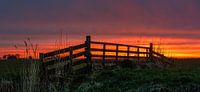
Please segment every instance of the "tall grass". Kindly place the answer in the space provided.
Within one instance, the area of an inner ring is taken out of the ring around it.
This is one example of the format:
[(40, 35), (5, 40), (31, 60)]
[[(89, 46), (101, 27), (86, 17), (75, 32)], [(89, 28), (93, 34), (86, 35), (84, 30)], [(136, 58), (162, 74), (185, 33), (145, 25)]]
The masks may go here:
[(24, 76), (20, 78), (23, 78), (21, 79), (23, 82), (23, 87), (21, 91), (24, 92), (34, 92), (39, 91), (40, 87), (39, 86), (40, 77), (39, 79), (39, 62), (35, 61), (29, 61), (27, 65), (29, 66), (25, 68), (24, 67), (23, 72)]
[(39, 62), (35, 61), (27, 61), (19, 60), (17, 61), (0, 61), (1, 65), (1, 72), (0, 76), (1, 82), (1, 86), (0, 86), (2, 90), (6, 91), (19, 92), (35, 92), (40, 90), (39, 83), (40, 79), (39, 78)]

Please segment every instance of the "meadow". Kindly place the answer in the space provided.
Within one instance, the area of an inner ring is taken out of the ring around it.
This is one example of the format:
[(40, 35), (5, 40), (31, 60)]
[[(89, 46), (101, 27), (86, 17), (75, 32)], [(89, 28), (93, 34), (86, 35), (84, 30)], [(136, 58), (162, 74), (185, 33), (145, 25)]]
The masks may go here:
[(174, 65), (167, 69), (157, 69), (159, 68), (151, 69), (140, 69), (121, 67), (115, 67), (111, 69), (104, 69), (101, 71), (92, 72), (87, 74), (74, 74), (69, 76), (64, 80), (63, 84), (55, 81), (49, 84), (45, 87), (40, 84), (39, 71), (39, 62), (37, 61), (24, 60), (12, 61), (0, 60), (0, 86), (1, 92), (40, 92), (38, 91), (45, 92), (103, 92), (101, 91), (108, 92), (200, 92), (200, 59), (176, 59)]

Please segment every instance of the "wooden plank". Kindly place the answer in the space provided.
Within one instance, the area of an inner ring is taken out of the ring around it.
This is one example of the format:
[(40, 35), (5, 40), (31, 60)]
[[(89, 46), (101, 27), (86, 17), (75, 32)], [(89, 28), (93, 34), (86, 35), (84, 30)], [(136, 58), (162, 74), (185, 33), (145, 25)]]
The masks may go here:
[(154, 51), (153, 50), (153, 54), (154, 54), (162, 58), (169, 59), (167, 57), (162, 54), (158, 53)]
[(129, 45), (127, 48), (127, 56), (129, 60), (130, 49)]
[[(115, 55), (105, 55), (105, 57), (115, 58), (117, 56)], [(92, 55), (92, 57), (103, 57), (103, 55)], [(127, 58), (127, 56), (118, 56), (118, 58)], [(128, 56), (131, 58), (137, 58), (137, 56)], [(140, 58), (147, 58), (144, 56), (140, 56)]]
[(167, 61), (170, 59), (165, 59), (158, 57), (153, 57), (159, 60), (160, 62), (168, 64), (172, 64), (172, 62)]
[(86, 46), (85, 42), (84, 44), (82, 44), (70, 47), (72, 48), (72, 50), (82, 49), (80, 48), (85, 48)]
[(51, 68), (55, 68), (55, 66), (64, 66), (65, 64), (64, 60), (65, 61), (69, 61), (67, 60), (71, 61), (71, 64), (74, 62), (72, 61), (74, 57), (75, 58), (79, 57), (85, 54), (85, 52), (79, 52), (81, 53), (73, 54), (70, 59), (70, 56), (67, 56), (63, 58), (60, 58), (60, 61), (59, 59), (55, 59), (47, 62), (44, 62), (45, 66), (49, 67), (50, 65)]
[(90, 36), (86, 36), (86, 40), (85, 43), (86, 45), (85, 52), (86, 50), (85, 54), (87, 65), (87, 71), (91, 71), (92, 69), (92, 63), (91, 59), (92, 61), (91, 54), (91, 37)]
[(66, 48), (62, 49), (50, 52), (44, 54), (44, 58), (57, 55), (63, 53), (67, 52), (71, 49), (69, 48)]
[(72, 55), (73, 60), (75, 58), (77, 58), (81, 56), (85, 55), (86, 52), (84, 51), (85, 52), (80, 52)]
[(50, 52), (44, 54), (44, 58), (57, 55), (60, 54), (65, 53), (70, 51), (70, 49), (71, 47), (73, 51), (74, 50), (80, 49), (86, 47), (86, 45), (84, 44), (80, 44), (78, 45), (73, 46), (66, 48), (62, 49)]
[(153, 45), (154, 44), (150, 43), (149, 54), (150, 62), (153, 62)]
[[(63, 62), (59, 62), (52, 65), (48, 65), (47, 68), (49, 70), (60, 67), (62, 67), (68, 64), (70, 61), (67, 61)], [(81, 64), (86, 63), (86, 59), (83, 59), (79, 60), (75, 60), (72, 62), (72, 66), (73, 66)]]
[(70, 57), (68, 56), (66, 56), (62, 58), (55, 58), (48, 61), (43, 62), (46, 64), (44, 65), (50, 65), (54, 64), (54, 61), (56, 63), (62, 61), (66, 61), (70, 59)]
[[(53, 62), (58, 61), (63, 61), (70, 60), (70, 56), (66, 56), (62, 58), (61, 57), (59, 58), (54, 58), (50, 60), (43, 62), (48, 65), (50, 64), (50, 66)], [(85, 55), (85, 52), (80, 52), (76, 54), (74, 54), (72, 55), (72, 59), (75, 58)]]
[(150, 47), (137, 46), (130, 45), (120, 44), (114, 43), (102, 42), (91, 41), (92, 44), (100, 44), (113, 45), (126, 46), (138, 48), (138, 47), (141, 48), (148, 48)]
[(40, 55), (40, 65), (39, 66), (41, 74), (40, 75), (40, 80), (47, 79), (47, 74), (46, 67), (44, 61), (44, 54), (42, 53), (38, 54)]
[(47, 66), (47, 69), (50, 70), (56, 68), (65, 66), (68, 62), (69, 64), (69, 61), (64, 61), (66, 62), (62, 62), (56, 63), (52, 65)]
[(61, 57), (61, 61), (65, 61), (70, 59), (70, 57), (68, 56), (66, 56), (62, 58)]
[[(70, 56), (66, 56), (66, 57), (54, 59), (50, 61), (44, 62), (44, 63), (46, 66), (55, 64), (56, 63), (60, 63), (61, 60), (61, 62), (64, 61), (70, 60)], [(84, 52), (79, 52), (81, 53), (73, 54), (71, 59), (73, 59), (84, 55), (86, 53)]]
[[(91, 48), (91, 51), (99, 51), (103, 52), (103, 49), (95, 48)], [(130, 54), (137, 54), (138, 52), (139, 51), (129, 51), (129, 55)], [(118, 50), (118, 53), (127, 53), (128, 51), (122, 50)], [(106, 49), (105, 52), (116, 52), (116, 50), (112, 50)], [(141, 54), (146, 54), (146, 52), (139, 52)]]
[(105, 62), (104, 64), (105, 60), (105, 56), (106, 48), (106, 44), (103, 44), (103, 55), (102, 60), (103, 58), (102, 63), (102, 65), (105, 66)]
[(72, 65), (74, 66), (77, 65), (84, 63), (86, 63), (86, 59), (82, 59), (78, 60), (75, 60)]
[(72, 48), (74, 47), (70, 47), (70, 54), (69, 54), (70, 66), (72, 66), (73, 60), (73, 52)]
[(149, 58), (149, 49), (146, 49), (146, 57)]
[(161, 54), (157, 52), (153, 51), (153, 54), (157, 55), (157, 57), (153, 55), (153, 57), (158, 59), (164, 63), (168, 64), (172, 64), (173, 62), (167, 57), (162, 54)]
[(118, 57), (119, 47), (117, 44), (116, 49), (116, 61), (118, 61)]
[(137, 49), (137, 60), (139, 63), (140, 59), (140, 51), (138, 47)]
[(85, 52), (86, 50), (85, 55), (88, 65), (90, 63), (91, 59), (91, 37), (90, 36), (86, 36), (86, 40), (85, 43), (86, 45)]
[(40, 61), (43, 62), (44, 58), (44, 54), (43, 53), (39, 53)]
[(105, 60), (105, 56), (106, 48), (106, 44), (103, 44), (103, 50), (102, 48), (103, 54), (103, 60)]

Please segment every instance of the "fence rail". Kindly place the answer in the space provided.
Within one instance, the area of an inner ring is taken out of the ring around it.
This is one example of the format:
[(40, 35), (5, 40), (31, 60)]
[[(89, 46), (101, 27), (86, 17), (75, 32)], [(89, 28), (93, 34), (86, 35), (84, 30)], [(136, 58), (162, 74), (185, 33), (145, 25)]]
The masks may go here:
[[(61, 49), (54, 51), (46, 53), (40, 53), (40, 58), (43, 64), (43, 72), (49, 76), (48, 71), (54, 71), (53, 74), (55, 74), (56, 70), (61, 70), (65, 71), (72, 70), (69, 68), (73, 68), (75, 66), (83, 64), (83, 63), (86, 64), (87, 69), (91, 69), (92, 63), (93, 65), (92, 60), (96, 58), (101, 59), (102, 63), (102, 65), (104, 65), (103, 63), (106, 63), (106, 59), (109, 58), (114, 58), (114, 60), (119, 61), (120, 58), (127, 59), (136, 59), (139, 63), (141, 59), (145, 59), (147, 61), (153, 62), (155, 61), (154, 58), (158, 58), (165, 61), (161, 61), (170, 64), (170, 62), (166, 61), (169, 59), (165, 56), (157, 52), (153, 51), (153, 45), (154, 44), (150, 43), (149, 47), (139, 46), (128, 45), (122, 44), (113, 43), (103, 42), (91, 41), (91, 40), (90, 36), (87, 36), (86, 39), (85, 43), (79, 45), (73, 46), (67, 48)], [(84, 50), (77, 53), (74, 53), (75, 50), (80, 50), (78, 49), (82, 49)], [(92, 48), (92, 45), (99, 45), (103, 46), (101, 48), (94, 46)], [(105, 48), (108, 46), (114, 46), (114, 48), (112, 49)], [(95, 54), (92, 52), (96, 52), (101, 53), (103, 54)], [(125, 47), (126, 49), (121, 50), (120, 47)], [(105, 54), (108, 53), (114, 53), (112, 54)], [(62, 54), (63, 54), (65, 55), (63, 57)], [(121, 54), (125, 54), (126, 55), (121, 55)], [(134, 48), (134, 50), (131, 49)], [(64, 53), (69, 53), (67, 54)]]
[(91, 44), (99, 44), (112, 45), (124, 46), (131, 47), (140, 48), (144, 48), (148, 49), (150, 47), (137, 46), (129, 45), (123, 44), (111, 43), (105, 42), (101, 42), (91, 41)]
[(68, 52), (78, 49), (86, 47), (85, 46), (85, 44), (81, 44), (79, 45), (73, 46), (71, 47), (58, 50), (50, 52), (44, 54), (44, 58), (57, 55)]

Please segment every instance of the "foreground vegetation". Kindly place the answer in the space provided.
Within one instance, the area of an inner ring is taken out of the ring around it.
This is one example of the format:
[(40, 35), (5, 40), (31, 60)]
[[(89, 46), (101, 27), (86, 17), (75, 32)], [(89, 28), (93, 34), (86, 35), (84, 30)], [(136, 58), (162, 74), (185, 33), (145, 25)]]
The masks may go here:
[(38, 62), (34, 61), (0, 61), (0, 79), (1, 79), (0, 83), (1, 90), (5, 90), (5, 88), (15, 88), (20, 92), (34, 92), (38, 91), (55, 92), (103, 92), (101, 91), (108, 92), (200, 92), (200, 59), (178, 59), (173, 66), (168, 69), (142, 69), (138, 70), (131, 68), (126, 68), (116, 67), (112, 69), (106, 69), (101, 71), (95, 72), (88, 74), (75, 74), (68, 77), (64, 80), (64, 84), (60, 84), (60, 83), (55, 81), (48, 84), (48, 87), (45, 88), (39, 85), (40, 81), (38, 75)]

